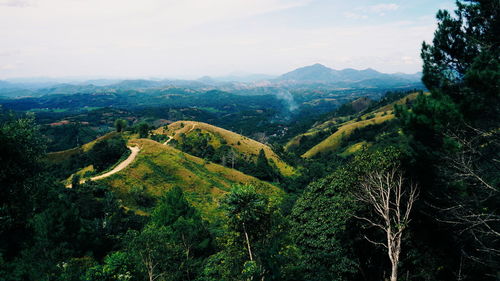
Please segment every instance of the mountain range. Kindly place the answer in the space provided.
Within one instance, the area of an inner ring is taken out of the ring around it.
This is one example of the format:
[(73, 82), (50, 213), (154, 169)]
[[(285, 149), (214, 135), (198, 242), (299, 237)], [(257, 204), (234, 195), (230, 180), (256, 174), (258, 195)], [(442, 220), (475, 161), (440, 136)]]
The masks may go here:
[(377, 79), (384, 80), (402, 80), (400, 79), (416, 82), (420, 81), (421, 73), (409, 74), (398, 73), (396, 74), (388, 74), (382, 73), (370, 68), (359, 70), (349, 68), (341, 70), (336, 70), (325, 66), (321, 64), (315, 64), (313, 65), (299, 68), (280, 76), (275, 80), (282, 81), (311, 82), (320, 83), (337, 83), (341, 82), (348, 83), (359, 82), (367, 80), (373, 80)]
[(64, 94), (85, 93), (114, 90), (162, 89), (170, 87), (189, 89), (194, 90), (198, 89), (207, 90), (215, 89), (242, 94), (249, 94), (262, 93), (265, 89), (274, 88), (286, 88), (290, 89), (304, 86), (325, 87), (333, 89), (392, 88), (400, 88), (407, 87), (421, 88), (421, 73), (409, 74), (400, 73), (390, 74), (382, 73), (371, 68), (360, 70), (349, 68), (341, 70), (336, 70), (320, 64), (316, 64), (296, 69), (276, 77), (262, 74), (240, 75), (213, 78), (205, 76), (196, 80), (156, 79), (137, 79), (113, 80), (109, 79), (77, 80), (68, 81), (62, 77), (60, 81), (56, 79), (42, 80), (35, 78), (31, 80), (28, 78), (0, 81), (0, 96), (7, 97), (38, 96), (53, 94)]

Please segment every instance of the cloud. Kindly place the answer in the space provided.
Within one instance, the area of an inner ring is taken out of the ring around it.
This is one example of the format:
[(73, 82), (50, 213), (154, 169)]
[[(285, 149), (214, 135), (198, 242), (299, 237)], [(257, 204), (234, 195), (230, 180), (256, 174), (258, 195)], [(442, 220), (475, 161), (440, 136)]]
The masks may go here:
[(399, 5), (398, 5), (394, 3), (381, 3), (383, 4), (379, 4), (359, 7), (356, 8), (352, 11), (345, 12), (343, 13), (344, 17), (351, 19), (365, 19), (369, 17), (369, 15), (372, 15), (385, 16), (387, 12), (395, 11), (399, 9)]
[(385, 15), (385, 11), (386, 12), (394, 11), (399, 9), (399, 5), (398, 5), (394, 3), (389, 3), (391, 4), (379, 4), (366, 7), (366, 11), (367, 10), (372, 13), (375, 13), (381, 15)]
[(25, 7), (30, 6), (32, 5), (32, 1), (28, 0), (0, 0), (0, 6), (15, 7)]
[(344, 17), (351, 19), (364, 19), (368, 18), (368, 16), (363, 14), (351, 12), (345, 12), (343, 13)]
[(234, 71), (279, 74), (296, 67), (319, 62), (337, 68), (365, 68), (370, 67), (387, 72), (415, 72), (420, 69), (419, 50), (422, 41), (431, 39), (435, 27), (433, 18), (424, 19), (406, 14), (404, 18), (411, 18), (412, 22), (393, 22), (387, 17), (370, 20), (370, 26), (364, 25), (362, 19), (382, 13), (397, 10), (396, 6), (389, 4), (366, 6), (362, 8), (339, 8), (339, 14), (361, 21), (357, 24), (347, 25), (348, 21), (341, 17), (312, 18), (316, 3), (305, 0), (107, 0), (31, 0), (32, 5), (22, 8), (0, 6), (0, 64), (17, 66), (0, 74), (0, 77), (29, 76), (54, 76), (77, 75), (142, 77), (150, 76), (195, 78), (204, 75), (219, 76)]

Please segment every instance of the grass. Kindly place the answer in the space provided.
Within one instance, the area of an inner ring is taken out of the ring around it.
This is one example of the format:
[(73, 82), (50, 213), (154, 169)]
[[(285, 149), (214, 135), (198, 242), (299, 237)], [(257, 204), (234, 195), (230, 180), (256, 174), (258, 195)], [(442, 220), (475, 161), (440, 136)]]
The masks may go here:
[(118, 134), (117, 132), (111, 132), (81, 146), (66, 150), (55, 152), (47, 153), (46, 158), (46, 159), (49, 163), (58, 164), (63, 163), (61, 162), (69, 161), (71, 157), (72, 156), (76, 154), (84, 152), (88, 152), (97, 142), (103, 140), (108, 139)]
[(302, 155), (303, 158), (310, 158), (315, 156), (319, 153), (333, 151), (340, 147), (344, 138), (348, 136), (356, 129), (365, 127), (369, 125), (379, 124), (392, 119), (396, 117), (392, 114), (388, 114), (383, 116), (376, 116), (373, 118), (356, 122), (348, 122), (340, 127), (337, 131), (315, 146)]
[[(376, 109), (358, 117), (355, 119), (344, 116), (338, 117), (332, 119), (316, 125), (305, 133), (292, 138), (285, 146), (286, 151), (287, 150), (295, 146), (300, 146), (300, 141), (302, 136), (313, 136), (332, 127), (338, 127), (337, 131), (313, 147), (302, 155), (303, 158), (310, 158), (315, 156), (319, 153), (333, 151), (340, 147), (343, 139), (351, 134), (356, 129), (375, 124), (379, 124), (395, 118), (393, 110), (395, 104), (404, 104), (405, 102), (415, 100), (419, 93), (412, 93), (394, 102)], [(344, 151), (341, 153), (347, 155), (349, 152)]]
[(275, 186), (242, 173), (204, 160), (182, 152), (169, 146), (147, 139), (130, 140), (128, 144), (141, 146), (141, 150), (133, 163), (123, 170), (101, 181), (109, 185), (121, 200), (124, 205), (132, 209), (145, 210), (136, 204), (132, 195), (134, 189), (139, 189), (151, 196), (156, 197), (161, 195), (175, 186), (179, 186), (184, 190), (189, 201), (202, 212), (203, 216), (209, 219), (220, 214), (217, 208), (219, 199), (232, 188), (234, 184), (254, 184), (258, 191), (274, 197), (281, 197), (282, 191)]
[(343, 157), (347, 157), (352, 155), (359, 151), (365, 147), (370, 147), (372, 144), (365, 141), (363, 141), (351, 145), (345, 149), (342, 153), (339, 154), (339, 156)]
[(170, 124), (167, 129), (162, 127), (153, 132), (156, 134), (165, 134), (173, 137), (174, 139), (179, 140), (181, 133), (186, 134), (198, 129), (213, 136), (214, 143), (210, 143), (217, 149), (221, 144), (220, 140), (224, 139), (228, 146), (232, 147), (236, 150), (243, 154), (248, 155), (256, 159), (261, 149), (263, 149), (267, 158), (273, 160), (280, 171), (285, 176), (293, 176), (296, 172), (294, 168), (283, 161), (269, 146), (231, 131), (202, 122), (188, 121), (177, 121), (177, 122)]

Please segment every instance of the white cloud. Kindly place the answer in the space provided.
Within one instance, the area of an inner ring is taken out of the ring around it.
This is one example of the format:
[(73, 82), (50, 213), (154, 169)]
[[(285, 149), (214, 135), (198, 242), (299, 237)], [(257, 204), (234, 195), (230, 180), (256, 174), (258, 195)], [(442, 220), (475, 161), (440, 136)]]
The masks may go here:
[(343, 14), (346, 18), (353, 19), (364, 19), (368, 18), (368, 16), (364, 14), (357, 13), (351, 12), (344, 12)]
[(0, 0), (0, 6), (15, 7), (24, 7), (32, 5), (32, 1), (28, 0)]
[[(421, 41), (430, 39), (434, 28), (431, 22), (414, 18), (415, 22), (387, 23), (380, 22), (371, 26), (350, 26), (331, 24), (311, 26), (305, 23), (315, 20), (302, 16), (295, 8), (307, 6), (312, 0), (75, 0), (34, 0), (24, 7), (0, 6), (0, 65), (16, 66), (0, 69), (0, 78), (18, 76), (64, 76), (68, 75), (111, 76), (162, 76), (177, 77), (181, 76), (222, 75), (235, 71), (278, 74), (306, 64), (320, 62), (336, 68), (352, 67), (359, 68), (373, 67), (382, 71), (393, 72), (399, 71), (414, 72), (420, 69), (418, 57)], [(366, 8), (365, 13), (355, 9), (345, 12), (344, 17), (361, 18), (398, 8), (389, 4), (382, 4), (386, 6)], [(278, 16), (292, 9), (296, 14), (288, 21)]]
[(352, 11), (344, 12), (343, 14), (346, 18), (355, 19), (365, 19), (372, 15), (385, 16), (387, 12), (390, 12), (395, 11), (399, 9), (399, 5), (398, 5), (394, 3), (381, 3), (383, 4), (378, 4), (374, 5), (358, 7), (356, 8)]
[(366, 9), (371, 12), (374, 13), (379, 14), (383, 14), (386, 12), (394, 11), (399, 9), (399, 5), (398, 5), (394, 3), (389, 3), (391, 4), (380, 4), (369, 6)]

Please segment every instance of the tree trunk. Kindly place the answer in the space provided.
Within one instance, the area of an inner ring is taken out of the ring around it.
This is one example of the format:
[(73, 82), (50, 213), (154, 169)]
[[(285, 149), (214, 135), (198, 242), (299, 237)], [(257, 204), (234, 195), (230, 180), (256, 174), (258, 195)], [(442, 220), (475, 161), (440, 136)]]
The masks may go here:
[(250, 244), (249, 239), (249, 237), (246, 230), (245, 224), (243, 222), (243, 228), (246, 240), (250, 260), (253, 261), (253, 257)]
[(395, 263), (392, 263), (392, 268), (390, 280), (393, 281), (397, 281), (397, 276), (398, 266), (397, 262), (393, 262)]

